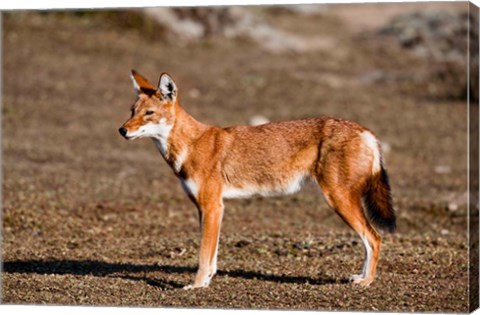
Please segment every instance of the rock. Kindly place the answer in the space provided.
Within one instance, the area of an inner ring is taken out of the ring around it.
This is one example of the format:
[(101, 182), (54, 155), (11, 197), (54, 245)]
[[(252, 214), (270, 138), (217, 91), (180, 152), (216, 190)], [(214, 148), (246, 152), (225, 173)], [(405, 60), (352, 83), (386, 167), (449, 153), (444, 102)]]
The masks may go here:
[[(400, 45), (413, 54), (429, 63), (429, 72), (423, 79), (429, 93), (436, 97), (445, 98), (466, 99), (468, 90), (472, 91), (472, 95), (478, 100), (478, 90), (476, 77), (472, 76), (469, 87), (466, 74), (467, 64), (467, 51), (469, 43), (478, 48), (478, 15), (473, 14), (469, 15), (468, 11), (457, 12), (441, 11), (414, 11), (414, 12), (398, 15), (381, 28), (378, 33), (384, 36), (390, 36), (396, 38)], [(472, 56), (472, 65), (478, 65), (478, 53)]]
[(459, 207), (457, 203), (453, 202), (450, 202), (448, 205), (448, 210), (452, 212), (453, 212), (457, 211)]
[(273, 53), (292, 52), (303, 52), (309, 49), (311, 46), (309, 42), (296, 36), (289, 34), (275, 28), (259, 19), (257, 16), (243, 8), (239, 7), (230, 7), (230, 14), (234, 22), (226, 26), (224, 32), (225, 36), (230, 38), (239, 37), (245, 37), (249, 38), (268, 51)]
[[(185, 43), (197, 42), (205, 38), (212, 36), (221, 36), (227, 38), (235, 38), (242, 37), (249, 38), (265, 50), (272, 53), (295, 52), (302, 52), (330, 48), (332, 47), (332, 42), (319, 38), (303, 38), (283, 31), (274, 27), (256, 15), (253, 10), (238, 6), (212, 8), (206, 7), (184, 8), (168, 8), (164, 7), (143, 9), (144, 15), (151, 19), (174, 40)], [(309, 5), (309, 9), (303, 8), (298, 10), (314, 12)]]
[(466, 50), (468, 43), (467, 31), (468, 27), (468, 12), (454, 13), (443, 11), (415, 11), (415, 12), (399, 15), (392, 20), (379, 31), (383, 34), (387, 34), (395, 36), (399, 41), (403, 47), (410, 49), (415, 53), (422, 57), (429, 57), (438, 60), (447, 60), (464, 61)]
[(251, 126), (255, 126), (265, 124), (270, 122), (267, 118), (261, 115), (255, 115), (250, 118), (249, 123)]
[(143, 13), (154, 21), (161, 26), (168, 29), (170, 33), (170, 35), (181, 41), (193, 41), (201, 39), (205, 35), (206, 31), (204, 26), (200, 23), (189, 19), (181, 19), (175, 12), (175, 10), (170, 8), (157, 7), (155, 8), (147, 8), (143, 9)]
[(295, 5), (275, 5), (269, 8), (272, 12), (287, 13), (296, 14), (306, 16), (317, 16), (325, 14), (328, 8), (325, 4), (297, 4)]
[(451, 167), (447, 165), (439, 165), (434, 168), (434, 169), (437, 174), (446, 174), (451, 173)]
[(382, 153), (386, 155), (388, 155), (391, 151), (391, 145), (387, 142), (382, 141), (381, 143)]
[[(448, 211), (453, 212), (457, 211), (462, 207), (468, 207), (469, 197), (468, 191), (463, 192), (462, 194), (454, 193), (449, 194), (442, 198), (442, 199), (446, 201)], [(478, 202), (472, 194), (470, 196), (470, 203), (472, 207), (478, 207)]]
[(192, 98), (195, 99), (199, 98), (201, 93), (200, 93), (199, 89), (195, 88), (193, 88), (188, 91), (188, 95)]

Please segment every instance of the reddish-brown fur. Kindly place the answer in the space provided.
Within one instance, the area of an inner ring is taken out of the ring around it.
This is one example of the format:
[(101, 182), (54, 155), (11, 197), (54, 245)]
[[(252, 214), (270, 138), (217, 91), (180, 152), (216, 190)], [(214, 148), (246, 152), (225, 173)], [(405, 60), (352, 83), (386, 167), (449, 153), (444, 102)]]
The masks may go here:
[[(158, 136), (157, 143), (165, 159), (183, 183), (189, 196), (198, 208), (202, 233), (199, 260), (199, 269), (192, 287), (206, 287), (216, 271), (216, 255), (223, 210), (223, 197), (254, 193), (269, 194), (277, 192), (293, 192), (304, 178), (313, 178), (319, 185), (328, 203), (352, 229), (368, 242), (365, 246), (367, 252), (363, 275), (353, 277), (353, 282), (368, 286), (373, 281), (377, 264), (381, 240), (379, 235), (369, 222), (362, 206), (362, 198), (365, 198), (368, 215), (374, 222), (393, 231), (395, 224), (395, 215), (391, 204), (390, 189), (380, 157), (380, 148), (371, 132), (354, 122), (328, 117), (271, 123), (253, 127), (242, 126), (222, 128), (206, 125), (197, 121), (183, 110), (179, 103), (175, 85), (155, 88), (136, 72), (131, 73), (137, 88), (138, 99), (132, 110), (132, 116), (123, 126), (126, 138), (131, 134), (139, 134), (139, 129), (150, 123), (152, 128), (169, 129), (163, 143)], [(162, 75), (167, 83), (171, 80), (168, 76)], [(147, 111), (154, 112), (146, 116)]]

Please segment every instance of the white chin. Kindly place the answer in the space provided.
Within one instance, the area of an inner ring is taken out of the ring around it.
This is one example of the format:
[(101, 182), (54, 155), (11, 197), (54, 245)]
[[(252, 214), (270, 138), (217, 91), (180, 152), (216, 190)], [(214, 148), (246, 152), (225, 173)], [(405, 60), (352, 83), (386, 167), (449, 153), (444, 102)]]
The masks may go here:
[(144, 137), (146, 136), (143, 134), (135, 134), (133, 135), (127, 135), (126, 138), (128, 140), (132, 140)]

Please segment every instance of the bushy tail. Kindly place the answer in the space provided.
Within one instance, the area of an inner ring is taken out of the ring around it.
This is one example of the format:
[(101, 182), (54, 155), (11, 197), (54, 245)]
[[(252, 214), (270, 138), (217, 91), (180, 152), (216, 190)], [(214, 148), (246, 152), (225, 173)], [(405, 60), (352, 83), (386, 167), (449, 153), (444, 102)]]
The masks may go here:
[(367, 214), (371, 222), (372, 223), (380, 228), (385, 229), (392, 233), (396, 230), (396, 220), (395, 211), (393, 207), (390, 187), (387, 172), (381, 164), (380, 171), (370, 177), (368, 181), (366, 189), (363, 196)]

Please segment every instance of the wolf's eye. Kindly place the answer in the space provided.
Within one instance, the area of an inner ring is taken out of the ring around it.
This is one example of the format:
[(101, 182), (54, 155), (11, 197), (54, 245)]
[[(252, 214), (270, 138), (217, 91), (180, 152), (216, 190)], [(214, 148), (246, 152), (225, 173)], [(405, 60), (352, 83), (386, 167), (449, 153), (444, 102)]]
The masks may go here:
[(146, 115), (150, 115), (154, 113), (152, 110), (147, 110), (145, 114)]

